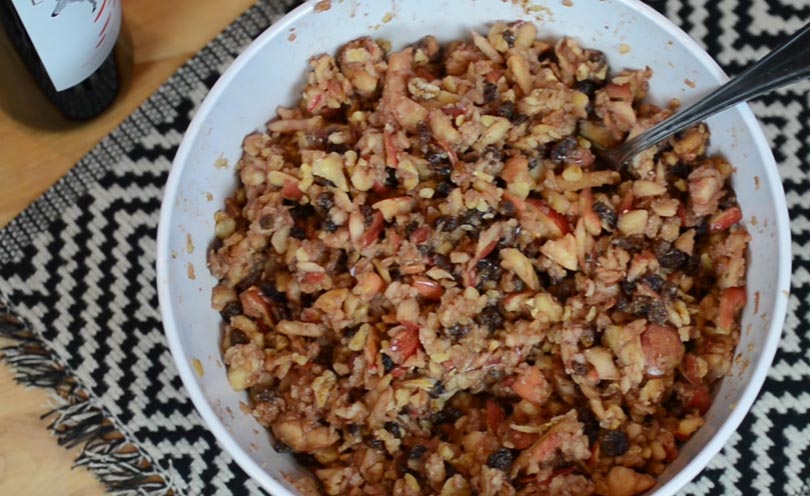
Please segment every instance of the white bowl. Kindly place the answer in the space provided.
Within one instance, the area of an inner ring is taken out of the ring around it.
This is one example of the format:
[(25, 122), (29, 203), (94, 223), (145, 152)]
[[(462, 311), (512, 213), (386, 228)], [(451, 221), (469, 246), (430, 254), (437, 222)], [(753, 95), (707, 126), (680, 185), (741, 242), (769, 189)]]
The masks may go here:
[[(232, 166), (239, 160), (243, 137), (265, 125), (279, 104), (289, 105), (298, 100), (311, 54), (333, 52), (343, 43), (365, 34), (390, 40), (395, 50), (430, 33), (442, 41), (469, 36), (470, 28), (482, 30), (494, 20), (534, 19), (542, 37), (574, 36), (585, 46), (604, 50), (613, 68), (650, 66), (654, 71), (649, 99), (662, 105), (675, 96), (686, 104), (727, 79), (721, 69), (693, 40), (658, 13), (636, 0), (511, 1), (501, 0), (415, 0), (386, 2), (367, 0), (332, 0), (330, 9), (319, 13), (314, 1), (301, 6), (263, 33), (229, 68), (208, 95), (188, 129), (174, 161), (162, 205), (157, 250), (158, 291), (165, 330), (179, 373), (198, 411), (222, 445), (251, 477), (276, 496), (289, 496), (296, 492), (281, 474), (301, 471), (289, 456), (275, 453), (262, 426), (239, 409), (247, 395), (231, 390), (220, 358), (220, 315), (210, 307), (210, 291), (216, 282), (206, 268), (206, 249), (214, 234), (213, 214), (235, 189), (236, 175)], [(731, 375), (722, 381), (703, 427), (683, 447), (680, 455), (661, 477), (654, 494), (671, 494), (691, 480), (723, 446), (749, 410), (763, 382), (777, 347), (786, 310), (790, 273), (790, 237), (785, 197), (774, 160), (762, 131), (747, 105), (742, 105), (710, 119), (711, 151), (723, 153), (738, 169), (733, 182), (751, 236), (747, 304), (743, 316), (743, 332)], [(214, 166), (221, 157), (231, 164), (227, 169)]]

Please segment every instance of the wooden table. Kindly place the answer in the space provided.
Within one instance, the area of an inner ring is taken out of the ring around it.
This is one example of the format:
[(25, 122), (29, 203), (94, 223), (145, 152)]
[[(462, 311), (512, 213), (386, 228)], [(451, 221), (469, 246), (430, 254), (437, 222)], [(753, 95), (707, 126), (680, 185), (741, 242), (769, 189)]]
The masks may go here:
[[(93, 121), (80, 125), (64, 122), (39, 93), (14, 53), (5, 35), (0, 33), (0, 154), (0, 227), (5, 225), (63, 175), (86, 153), (128, 115), (182, 64), (252, 4), (253, 0), (128, 0), (124, 4), (124, 24), (118, 48), (120, 58), (126, 61), (123, 90), (113, 108)], [(4, 364), (0, 367), (0, 494), (36, 495), (103, 495), (103, 487), (85, 469), (71, 469), (76, 453), (60, 448), (46, 429), (47, 422), (39, 419), (40, 415), (49, 410), (53, 402), (46, 391), (24, 388), (14, 383), (12, 373)]]

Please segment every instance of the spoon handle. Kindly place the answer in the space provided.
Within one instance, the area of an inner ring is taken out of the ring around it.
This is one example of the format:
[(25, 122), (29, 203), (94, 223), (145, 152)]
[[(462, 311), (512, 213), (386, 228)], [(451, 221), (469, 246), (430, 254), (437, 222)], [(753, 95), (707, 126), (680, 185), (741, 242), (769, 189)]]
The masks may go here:
[(658, 143), (677, 132), (700, 122), (712, 115), (744, 101), (749, 100), (783, 86), (810, 76), (810, 22), (792, 36), (764, 57), (725, 84), (717, 88), (694, 104), (679, 112), (621, 146), (621, 152), (615, 155), (623, 155), (619, 163), (630, 158), (637, 153)]

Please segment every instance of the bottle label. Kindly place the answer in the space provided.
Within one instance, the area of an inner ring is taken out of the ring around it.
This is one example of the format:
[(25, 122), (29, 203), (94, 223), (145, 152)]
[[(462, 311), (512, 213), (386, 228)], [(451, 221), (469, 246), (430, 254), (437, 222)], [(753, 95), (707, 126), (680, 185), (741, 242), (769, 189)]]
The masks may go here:
[(56, 90), (61, 91), (76, 85), (94, 73), (112, 51), (118, 37), (122, 17), (121, 0), (11, 0)]

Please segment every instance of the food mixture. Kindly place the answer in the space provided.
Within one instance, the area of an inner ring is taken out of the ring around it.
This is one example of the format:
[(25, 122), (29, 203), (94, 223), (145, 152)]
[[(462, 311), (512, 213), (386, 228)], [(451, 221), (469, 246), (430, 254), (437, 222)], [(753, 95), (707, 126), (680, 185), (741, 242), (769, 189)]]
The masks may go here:
[(634, 495), (650, 489), (684, 442), (703, 424), (713, 384), (729, 372), (740, 331), (740, 313), (745, 301), (745, 254), (749, 240), (730, 181), (733, 167), (722, 158), (705, 154), (710, 131), (701, 124), (636, 157), (620, 171), (595, 158), (595, 145), (611, 147), (664, 119), (673, 111), (644, 101), (650, 69), (611, 71), (602, 52), (580, 47), (575, 39), (539, 39), (534, 24), (496, 22), (487, 33), (441, 47), (431, 35), (396, 53), (384, 42), (365, 37), (349, 42), (334, 56), (315, 55), (300, 102), (295, 108), (281, 108), (264, 132), (247, 136), (239, 165), (240, 187), (216, 216), (216, 241), (208, 261), (218, 281), (212, 302), (225, 321), (222, 345), (232, 387), (249, 392), (252, 415), (271, 430), (277, 451), (290, 452), (317, 477), (297, 482), (304, 493), (338, 495)]

